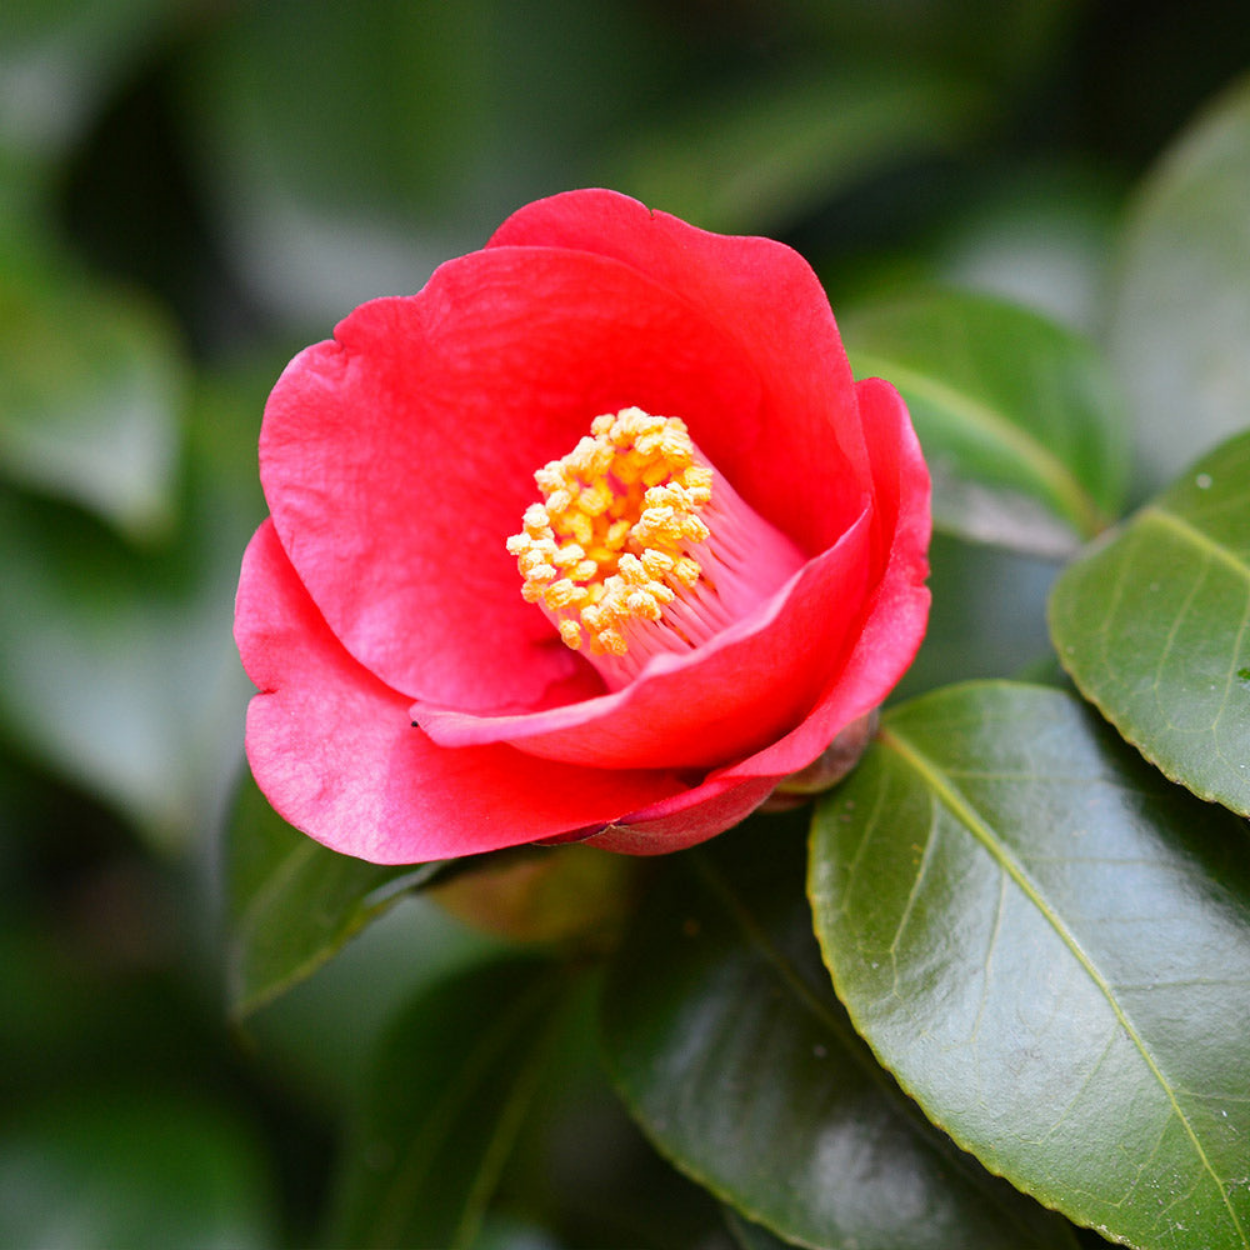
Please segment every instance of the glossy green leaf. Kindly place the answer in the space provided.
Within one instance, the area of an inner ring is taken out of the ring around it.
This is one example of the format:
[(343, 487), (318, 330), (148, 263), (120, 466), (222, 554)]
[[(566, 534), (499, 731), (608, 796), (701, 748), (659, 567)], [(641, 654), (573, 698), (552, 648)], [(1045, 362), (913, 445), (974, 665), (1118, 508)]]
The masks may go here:
[(803, 849), (798, 830), (773, 819), (755, 821), (709, 848), (671, 861), (612, 967), (604, 998), (604, 1047), (613, 1077), (633, 1114), (664, 1156), (739, 1212), (789, 1240), (833, 1250), (923, 1250), (968, 1245), (981, 1250), (1073, 1246), (1068, 1227), (990, 1175), (929, 1124), (876, 1063), (834, 998), (812, 937), (811, 916), (802, 895)]
[(223, 1109), (199, 1099), (180, 1098), (146, 1088), (125, 1087), (58, 1101), (7, 1121), (0, 1138), (0, 1245), (7, 1247), (68, 1247), (86, 1249), (123, 1246), (135, 1250), (169, 1250), (170, 1246), (257, 1250), (276, 1245), (266, 1162), (246, 1125)]
[(602, 181), (706, 228), (727, 232), (775, 232), (853, 185), (909, 159), (955, 150), (986, 124), (987, 98), (977, 89), (950, 75), (919, 69), (901, 75), (895, 66), (876, 68), (861, 64), (851, 71), (787, 74), (747, 86), (738, 83), (726, 98), (701, 100), (656, 131), (644, 131), (618, 156), (605, 160)]
[(936, 692), (885, 714), (879, 737), (848, 781), (819, 804), (813, 826), (809, 885), (819, 938), (839, 995), (880, 1059), (935, 1120), (990, 1168), (1074, 1219), (1144, 1250), (1232, 1250), (1250, 1245), (1250, 1030), (1250, 837), (1245, 822), (1167, 782), (1074, 696), (1041, 687), (982, 682)]
[(442, 866), (441, 861), (415, 866), (382, 866), (336, 853), (289, 826), (274, 812), (249, 775), (244, 780), (227, 837), (229, 902), (231, 917), (227, 951), (229, 996), (233, 1015), (242, 1019), (316, 971), (354, 935), (406, 895), (432, 881)]
[(7, 347), (0, 359), (0, 470), (22, 483), (92, 509), (130, 535), (144, 538), (171, 522), (185, 385), (183, 360), (170, 325), (155, 308), (134, 296), (52, 271), (35, 273), (6, 265), (0, 267), (0, 333)]
[(1127, 467), (1117, 391), (1093, 348), (1071, 332), (1027, 310), (984, 296), (952, 292), (927, 292), (876, 305), (843, 319), (842, 327), (857, 377), (876, 375), (891, 381), (905, 397), (934, 479), (934, 524), (957, 535), (1043, 554), (1064, 554), (1111, 522), (1122, 504)]
[(366, 1101), (344, 1150), (332, 1244), (365, 1248), (409, 1245), (464, 1250), (472, 1246), (537, 1084), (559, 1020), (568, 980), (562, 970), (542, 961), (510, 959), (481, 967), (443, 983), (414, 1001), (393, 1026), (374, 1061)]
[(1174, 486), (1135, 515), (1111, 541), (1096, 544), (1066, 570), (1055, 584), (1050, 605), (1050, 627), (1060, 659), (1083, 693), (1162, 771), (1200, 796), (1250, 816), (1250, 524), (1250, 433), (1226, 444), (1186, 472)]
[(1111, 307), (1109, 335), (1114, 360), (1124, 384), (1137, 430), (1143, 471), (1150, 487), (1164, 483), (1194, 458), (1245, 426), (1250, 415), (1250, 212), (1250, 79), (1243, 79), (1218, 99), (1175, 143), (1146, 182), (1128, 220)]

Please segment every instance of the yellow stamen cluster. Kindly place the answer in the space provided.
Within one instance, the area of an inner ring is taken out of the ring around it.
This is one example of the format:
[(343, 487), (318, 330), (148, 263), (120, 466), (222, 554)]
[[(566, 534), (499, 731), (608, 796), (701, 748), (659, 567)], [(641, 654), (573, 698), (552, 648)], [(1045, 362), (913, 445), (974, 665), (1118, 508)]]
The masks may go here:
[(525, 601), (542, 604), (556, 621), (562, 639), (570, 648), (579, 649), (587, 632), (592, 653), (622, 656), (628, 651), (625, 630), (633, 620), (657, 621), (679, 591), (694, 589), (703, 570), (687, 550), (710, 534), (699, 513), (711, 501), (713, 470), (698, 460), (685, 424), (678, 418), (654, 417), (637, 408), (597, 417), (572, 452), (537, 471), (534, 477), (545, 500), (526, 509), (522, 532), (507, 539), (508, 551), (517, 558)]

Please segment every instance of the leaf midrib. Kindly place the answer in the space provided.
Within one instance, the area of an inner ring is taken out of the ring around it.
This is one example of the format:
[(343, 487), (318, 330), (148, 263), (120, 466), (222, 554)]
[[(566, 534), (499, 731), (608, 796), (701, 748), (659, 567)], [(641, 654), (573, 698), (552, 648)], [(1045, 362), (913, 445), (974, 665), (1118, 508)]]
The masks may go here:
[(1173, 1112), (1183, 1127), (1204, 1169), (1214, 1183), (1243, 1246), (1250, 1247), (1250, 1242), (1230, 1201), (1223, 1181), (1215, 1170), (1172, 1088), (1145, 1042), (1115, 997), (1110, 986), (1086, 951), (1005, 845), (941, 768), (894, 728), (881, 728), (877, 740), (894, 752), (918, 774), (932, 792), (987, 850), (1021, 890), (1064, 943), (1107, 1001), (1121, 1027), (1140, 1053), (1150, 1072), (1165, 1094)]
[[(696, 851), (691, 857), (690, 863), (704, 887), (723, 908), (750, 944), (759, 952), (804, 1009), (826, 1030), (845, 1054), (887, 1099), (894, 1099), (901, 1091), (882, 1066), (873, 1060), (863, 1038), (827, 1007), (790, 958), (773, 940), (731, 883), (704, 852)], [(904, 1097), (895, 1105), (903, 1117), (915, 1124), (921, 1144), (938, 1158), (939, 1167), (956, 1173), (1000, 1213), (1007, 1223), (1019, 1228), (1032, 1245), (1042, 1244), (992, 1188), (984, 1186), (982, 1173), (967, 1165), (971, 1157), (962, 1151), (952, 1154), (942, 1152), (926, 1131), (934, 1127), (911, 1098)]]
[(1067, 465), (1042, 443), (992, 405), (890, 358), (872, 353), (856, 352), (857, 373), (867, 371), (885, 377), (901, 389), (908, 390), (961, 418), (966, 424), (989, 434), (1012, 451), (1033, 470), (1084, 537), (1089, 538), (1100, 532), (1108, 522), (1102, 511)]
[(1139, 522), (1154, 522), (1169, 530), (1192, 546), (1231, 569), (1244, 580), (1250, 582), (1250, 564), (1240, 557), (1233, 550), (1178, 514), (1157, 504), (1152, 504), (1144, 508), (1137, 518)]

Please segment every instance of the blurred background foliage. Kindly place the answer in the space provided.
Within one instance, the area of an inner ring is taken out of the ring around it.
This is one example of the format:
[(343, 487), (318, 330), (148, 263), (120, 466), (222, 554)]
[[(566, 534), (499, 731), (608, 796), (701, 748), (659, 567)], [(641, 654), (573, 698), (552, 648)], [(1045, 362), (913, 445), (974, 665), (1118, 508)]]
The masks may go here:
[[(416, 291), (440, 260), (477, 247), (511, 209), (573, 185), (609, 184), (711, 229), (774, 234), (800, 248), (816, 267), (847, 326), (872, 299), (940, 284), (1007, 297), (1103, 344), (1141, 410), (1175, 412), (1177, 396), (1141, 379), (1148, 359), (1116, 310), (1158, 300), (1148, 280), (1118, 281), (1119, 268), (1167, 242), (1171, 166), (1157, 164), (1195, 114), (1250, 66), (1250, 25), (1243, 1), (891, 0), (9, 0), (0, 10), (0, 1028), (0, 1246), (302, 1246), (322, 1235), (337, 1148), (370, 1079), (366, 1056), (421, 988), (497, 953), (515, 934), (482, 935), (451, 916), (474, 909), (404, 899), (321, 972), (235, 1029), (227, 1024), (222, 829), (287, 834), (241, 775), (242, 722), (248, 691), (229, 633), (241, 550), (263, 513), (254, 449), (265, 394), (288, 358), (365, 298)], [(651, 1157), (586, 1059), (586, 1011), (573, 1005), (544, 1043), (567, 1058), (540, 1100), (475, 1245), (719, 1246), (717, 1207)], [(1056, 565), (1044, 556), (979, 550), (946, 536), (934, 546), (934, 628), (906, 692), (972, 675), (1011, 673), (1047, 654), (1042, 603)], [(1192, 152), (1210, 180), (1250, 174)], [(1248, 387), (1244, 335), (1231, 386)], [(360, 1194), (336, 1202), (342, 1232)]]

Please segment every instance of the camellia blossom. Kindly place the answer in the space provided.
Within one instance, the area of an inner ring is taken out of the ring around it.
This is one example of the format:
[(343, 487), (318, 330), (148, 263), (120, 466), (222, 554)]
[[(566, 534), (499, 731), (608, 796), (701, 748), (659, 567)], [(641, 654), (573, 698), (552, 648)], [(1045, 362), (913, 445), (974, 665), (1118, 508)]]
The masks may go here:
[(902, 399), (884, 380), (853, 380), (823, 288), (797, 253), (769, 239), (712, 235), (613, 192), (589, 189), (535, 202), (511, 216), (482, 250), (444, 264), (417, 295), (370, 301), (288, 365), (265, 408), (260, 444), (261, 478), (271, 513), (243, 558), (235, 636), (257, 693), (248, 711), (247, 752), (256, 780), (282, 817), (333, 849), (381, 863), (419, 862), (526, 843), (580, 839), (613, 850), (646, 855), (687, 847), (734, 825), (877, 708), (911, 661), (926, 628), (930, 482)]

